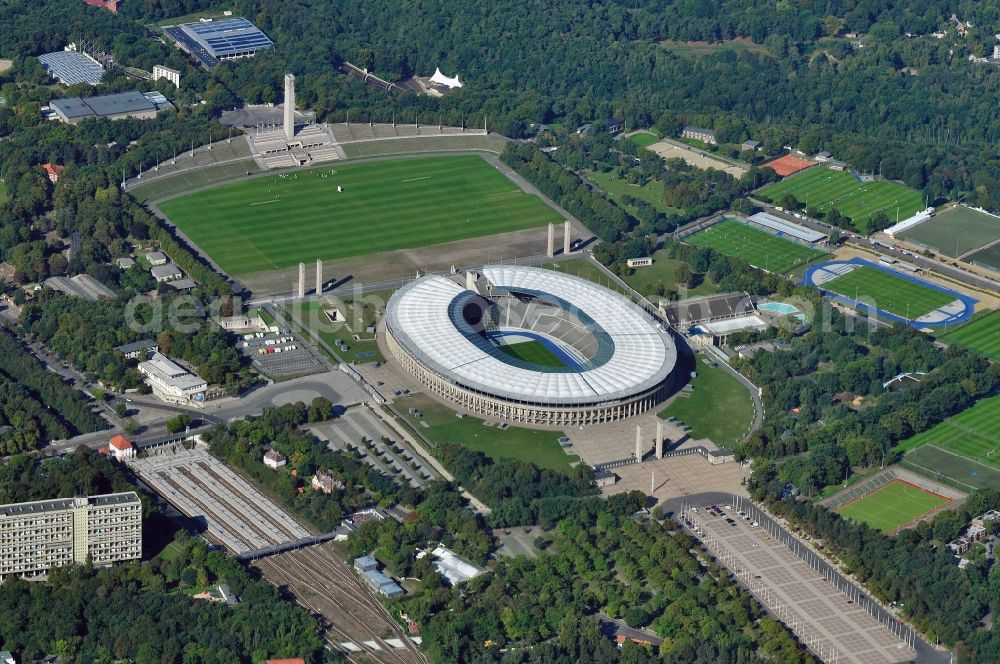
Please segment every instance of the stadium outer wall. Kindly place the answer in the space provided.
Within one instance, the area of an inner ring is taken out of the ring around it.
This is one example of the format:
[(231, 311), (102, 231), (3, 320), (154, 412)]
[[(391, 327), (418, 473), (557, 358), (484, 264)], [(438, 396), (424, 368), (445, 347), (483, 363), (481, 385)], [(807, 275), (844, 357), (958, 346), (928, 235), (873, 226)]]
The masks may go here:
[(419, 382), (431, 391), (469, 412), (515, 424), (558, 427), (591, 425), (616, 421), (637, 415), (652, 408), (665, 399), (670, 382), (669, 378), (652, 388), (632, 395), (627, 398), (561, 407), (548, 404), (535, 404), (506, 399), (466, 388), (430, 369), (406, 351), (397, 341), (390, 326), (386, 324), (385, 331), (386, 346), (404, 369), (417, 378)]

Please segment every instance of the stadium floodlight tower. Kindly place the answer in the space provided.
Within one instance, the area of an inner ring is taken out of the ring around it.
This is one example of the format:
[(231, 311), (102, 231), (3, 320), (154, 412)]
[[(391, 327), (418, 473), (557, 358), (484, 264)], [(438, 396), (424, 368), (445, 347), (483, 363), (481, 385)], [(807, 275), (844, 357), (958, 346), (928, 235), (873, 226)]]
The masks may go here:
[(295, 134), (294, 114), (295, 108), (295, 76), (290, 73), (286, 73), (284, 79), (284, 89), (283, 128), (286, 139), (291, 140)]

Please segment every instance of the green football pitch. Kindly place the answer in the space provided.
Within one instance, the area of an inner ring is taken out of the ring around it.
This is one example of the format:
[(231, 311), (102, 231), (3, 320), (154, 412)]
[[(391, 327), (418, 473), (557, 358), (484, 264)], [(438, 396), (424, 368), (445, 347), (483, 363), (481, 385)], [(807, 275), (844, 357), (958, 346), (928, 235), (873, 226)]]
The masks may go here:
[(330, 260), (422, 246), (531, 228), (563, 219), (537, 197), (524, 192), (479, 156), (450, 156), (373, 162), (349, 165), (332, 164), (314, 169), (256, 178), (198, 192), (162, 202), (159, 210), (229, 274), (239, 275), (285, 267), (317, 259)]
[(927, 288), (919, 284), (872, 267), (860, 266), (842, 275), (821, 284), (821, 288), (849, 298), (872, 302), (880, 310), (908, 319), (913, 320), (938, 309), (954, 301), (956, 297), (948, 293)]
[(1000, 395), (979, 400), (974, 406), (948, 418), (930, 429), (911, 437), (899, 445), (898, 450), (907, 452), (928, 444), (958, 455), (1000, 469)]
[(855, 227), (864, 234), (870, 233), (869, 221), (877, 212), (883, 212), (893, 221), (906, 219), (925, 207), (921, 193), (894, 182), (880, 181), (859, 182), (849, 171), (835, 171), (828, 168), (812, 168), (786, 178), (779, 182), (768, 185), (757, 193), (761, 197), (778, 204), (785, 195), (792, 194), (800, 203), (824, 213), (835, 209), (851, 219)]
[(906, 240), (924, 246), (953, 258), (973, 251), (1000, 239), (1000, 218), (965, 206), (958, 205), (943, 210), (930, 219), (921, 223), (902, 233), (902, 237)]
[(1000, 311), (996, 311), (978, 318), (941, 337), (943, 341), (965, 347), (979, 352), (993, 360), (1000, 361)]
[(537, 366), (561, 368), (567, 366), (549, 347), (538, 341), (533, 340), (522, 342), (500, 345), (499, 350), (512, 357)]
[(914, 485), (897, 479), (877, 489), (873, 492), (842, 507), (838, 512), (843, 517), (863, 522), (884, 532), (892, 532), (934, 509), (950, 502), (947, 498), (926, 491)]
[(734, 220), (724, 220), (685, 239), (687, 243), (697, 246), (708, 247), (725, 255), (740, 258), (756, 267), (776, 273), (784, 273), (824, 255), (823, 252), (774, 235)]

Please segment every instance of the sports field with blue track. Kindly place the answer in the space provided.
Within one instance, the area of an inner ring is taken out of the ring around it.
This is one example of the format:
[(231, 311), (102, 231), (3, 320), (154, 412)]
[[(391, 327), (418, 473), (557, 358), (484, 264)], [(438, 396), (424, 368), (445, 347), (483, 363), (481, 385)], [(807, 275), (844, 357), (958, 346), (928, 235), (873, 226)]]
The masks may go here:
[(825, 262), (808, 268), (803, 277), (803, 283), (815, 287), (823, 293), (856, 309), (875, 313), (880, 318), (910, 324), (916, 327), (953, 325), (967, 321), (972, 317), (977, 300), (971, 297), (908, 274), (859, 258)]

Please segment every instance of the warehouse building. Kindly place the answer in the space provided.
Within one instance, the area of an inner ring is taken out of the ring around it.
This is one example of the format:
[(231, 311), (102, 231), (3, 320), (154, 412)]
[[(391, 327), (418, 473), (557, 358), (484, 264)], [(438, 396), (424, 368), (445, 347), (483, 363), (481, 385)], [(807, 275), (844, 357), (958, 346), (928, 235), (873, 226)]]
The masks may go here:
[(106, 566), (116, 562), (139, 559), (142, 553), (141, 501), (135, 491), (94, 496), (35, 501), (0, 506), (0, 582), (10, 576), (34, 577), (44, 575), (48, 569), (76, 563), (83, 565), (89, 558), (95, 566)]
[(152, 388), (154, 395), (165, 402), (186, 405), (194, 404), (199, 406), (204, 402), (207, 389), (207, 383), (195, 374), (189, 372), (159, 352), (154, 352), (150, 360), (138, 364), (138, 369), (146, 378), (147, 384)]
[(75, 97), (50, 100), (49, 107), (57, 119), (73, 125), (90, 118), (101, 118), (115, 120), (128, 118), (153, 119), (161, 109), (172, 107), (168, 101), (159, 93), (151, 93), (145, 94), (133, 91), (85, 98)]
[(164, 27), (165, 33), (173, 39), (179, 47), (199, 60), (206, 68), (211, 69), (218, 65), (222, 60), (252, 57), (259, 51), (269, 49), (273, 46), (273, 41), (250, 21), (241, 17), (233, 17), (216, 20), (209, 19), (194, 23)]
[(103, 66), (88, 54), (72, 50), (65, 50), (39, 55), (38, 59), (51, 76), (67, 86), (83, 83), (91, 85), (98, 85), (101, 81), (105, 71)]

